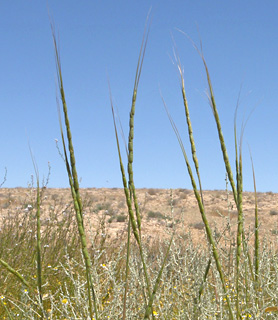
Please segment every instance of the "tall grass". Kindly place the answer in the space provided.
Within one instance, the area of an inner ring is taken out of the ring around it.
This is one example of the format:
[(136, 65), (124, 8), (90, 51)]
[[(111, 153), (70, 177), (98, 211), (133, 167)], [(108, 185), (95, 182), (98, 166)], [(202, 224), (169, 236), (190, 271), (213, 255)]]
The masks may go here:
[[(79, 184), (76, 166), (76, 162), (75, 158), (71, 132), (64, 89), (63, 85), (62, 74), (60, 59), (53, 24), (52, 25), (52, 32), (55, 51), (57, 74), (60, 96), (62, 103), (67, 136), (69, 157), (70, 161), (68, 160), (67, 151), (65, 140), (63, 132), (63, 128), (61, 119), (59, 105), (58, 108), (61, 134), (63, 146), (64, 155), (69, 182), (76, 215), (76, 217), (82, 250), (86, 268), (86, 273), (88, 292), (88, 300), (89, 304), (90, 316), (91, 320), (95, 317), (98, 320), (98, 311), (96, 298), (93, 281), (91, 273), (91, 258), (88, 251), (85, 230), (83, 220), (83, 209), (80, 195), (79, 190)], [(94, 307), (94, 313), (93, 310), (92, 301), (91, 296), (92, 291), (92, 295)]]
[[(220, 144), (227, 174), (233, 193), (238, 215), (236, 244), (236, 266), (235, 289), (236, 287), (235, 311), (233, 312), (229, 295), (226, 289), (225, 278), (219, 256), (218, 250), (207, 219), (202, 199), (201, 179), (199, 172), (198, 160), (196, 154), (196, 150), (193, 133), (185, 91), (184, 82), (184, 77), (179, 56), (176, 60), (181, 79), (181, 87), (189, 138), (191, 146), (191, 151), (199, 183), (200, 191), (198, 191), (191, 167), (183, 144), (177, 128), (168, 110), (163, 98), (163, 102), (169, 119), (175, 133), (185, 159), (186, 164), (195, 195), (204, 224), (209, 243), (212, 249), (215, 262), (222, 284), (223, 291), (225, 295), (229, 312), (229, 318), (233, 320), (236, 315), (236, 319), (242, 319), (242, 311), (240, 305), (240, 282), (241, 280), (240, 270), (242, 247), (246, 258), (243, 263), (245, 267), (245, 285), (247, 286), (250, 280), (247, 276), (247, 269), (249, 266), (251, 279), (255, 289), (259, 288), (258, 282), (259, 260), (258, 214), (256, 188), (254, 168), (252, 160), (252, 166), (254, 182), (255, 198), (255, 239), (254, 268), (252, 265), (247, 242), (245, 237), (243, 207), (242, 203), (243, 185), (242, 156), (242, 146), (244, 127), (242, 127), (239, 145), (237, 139), (237, 134), (236, 117), (238, 106), (237, 106), (235, 114), (234, 128), (236, 177), (236, 184), (234, 181), (233, 175), (222, 130), (214, 95), (211, 79), (203, 53), (201, 42), (200, 51), (193, 41), (192, 43), (199, 54), (204, 64), (209, 89), (208, 94), (209, 103), (210, 103), (217, 129)], [(210, 266), (210, 259), (203, 278), (206, 279)], [(246, 289), (246, 303), (250, 298)], [(253, 297), (258, 308), (258, 297)], [(200, 292), (204, 292), (202, 286)], [(253, 274), (255, 270), (255, 279)]]
[[(126, 231), (114, 242), (106, 237), (106, 216), (94, 227), (85, 212), (96, 215), (95, 199), (85, 202), (81, 194), (66, 101), (59, 52), (52, 23), (52, 27), (59, 91), (64, 122), (58, 108), (64, 160), (69, 182), (72, 203), (57, 203), (57, 198), (45, 205), (47, 190), (44, 185), (40, 189), (39, 172), (31, 153), (36, 179), (36, 186), (31, 185), (24, 202), (11, 211), (6, 210), (1, 222), (0, 243), (0, 319), (7, 319), (150, 319), (275, 319), (278, 311), (278, 261), (276, 250), (266, 239), (260, 243), (259, 232), (258, 205), (254, 167), (252, 162), (254, 185), (254, 247), (250, 242), (251, 235), (244, 227), (242, 149), (243, 129), (238, 142), (236, 120), (234, 124), (235, 158), (235, 180), (228, 155), (209, 72), (202, 50), (197, 49), (204, 66), (209, 90), (208, 95), (214, 118), (227, 175), (237, 212), (236, 235), (231, 232), (231, 219), (227, 219), (227, 225), (218, 238), (208, 219), (201, 182), (201, 176), (185, 87), (181, 61), (177, 56), (177, 65), (180, 77), (181, 93), (194, 168), (190, 164), (189, 158), (178, 130), (163, 98), (163, 103), (183, 154), (206, 235), (207, 247), (193, 244), (189, 230), (185, 230), (182, 221), (172, 221), (172, 228), (163, 241), (159, 239), (147, 242), (142, 235), (145, 221), (140, 208), (134, 178), (133, 165), (135, 112), (139, 85), (149, 32), (149, 25), (147, 21), (137, 64), (130, 111), (128, 143), (126, 147), (126, 159), (122, 157), (118, 126), (110, 88), (111, 107), (120, 168), (127, 210)], [(177, 224), (183, 227), (183, 231), (176, 232)], [(174, 203), (171, 196), (170, 210), (173, 211)], [(224, 246), (229, 242), (229, 250)]]
[[(128, 174), (128, 183), (127, 181), (121, 154), (114, 108), (111, 97), (111, 106), (114, 124), (115, 133), (121, 171), (123, 184), (125, 192), (127, 206), (129, 212), (129, 216), (134, 236), (137, 242), (144, 272), (148, 295), (148, 301), (145, 308), (146, 308), (144, 319), (149, 319), (150, 316), (154, 316), (152, 305), (157, 291), (162, 274), (171, 245), (173, 237), (171, 239), (163, 262), (152, 290), (149, 275), (146, 264), (145, 259), (141, 236), (141, 214), (139, 209), (133, 175), (133, 151), (134, 129), (134, 122), (135, 110), (138, 88), (147, 43), (149, 30), (148, 27), (148, 19), (147, 19), (143, 38), (138, 61), (135, 78), (130, 115), (129, 126), (128, 148), (127, 150), (128, 164), (127, 168)], [(132, 205), (133, 203), (136, 215), (136, 220)], [(128, 240), (127, 248), (129, 248), (130, 237)], [(127, 253), (127, 262), (129, 258), (129, 250)], [(122, 317), (125, 318), (125, 313)], [(128, 262), (127, 267), (128, 269)]]

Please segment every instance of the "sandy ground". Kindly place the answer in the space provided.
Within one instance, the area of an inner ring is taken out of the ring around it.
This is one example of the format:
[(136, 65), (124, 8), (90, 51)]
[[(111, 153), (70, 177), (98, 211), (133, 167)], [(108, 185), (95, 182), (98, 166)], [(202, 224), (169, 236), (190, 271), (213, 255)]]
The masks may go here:
[[(145, 238), (152, 239), (168, 237), (175, 229), (178, 234), (185, 234), (190, 231), (194, 243), (205, 243), (206, 239), (202, 220), (193, 191), (185, 189), (168, 190), (164, 189), (137, 189), (137, 195), (142, 217), (142, 234)], [(92, 188), (88, 189), (81, 189), (86, 223), (91, 225), (95, 229), (99, 228), (100, 224), (105, 222), (105, 231), (111, 240), (119, 237), (125, 233), (127, 228), (127, 209), (123, 189), (101, 189)], [(206, 213), (211, 227), (217, 238), (224, 240), (227, 233), (226, 225), (230, 222), (231, 232), (235, 232), (237, 227), (237, 213), (231, 192), (216, 190), (214, 191), (204, 191), (203, 195)], [(8, 215), (12, 216), (16, 215), (20, 216), (20, 212), (35, 212), (36, 190), (22, 188), (8, 189), (2, 188), (0, 192), (0, 225), (3, 217)], [(278, 193), (257, 193), (258, 203), (258, 209), (260, 228), (260, 237), (266, 236), (273, 243), (277, 242), (278, 227)], [(51, 209), (58, 215), (72, 207), (70, 189), (45, 189), (42, 198), (42, 223), (46, 220)], [(252, 239), (254, 232), (254, 194), (250, 192), (243, 192), (243, 204), (246, 235)]]

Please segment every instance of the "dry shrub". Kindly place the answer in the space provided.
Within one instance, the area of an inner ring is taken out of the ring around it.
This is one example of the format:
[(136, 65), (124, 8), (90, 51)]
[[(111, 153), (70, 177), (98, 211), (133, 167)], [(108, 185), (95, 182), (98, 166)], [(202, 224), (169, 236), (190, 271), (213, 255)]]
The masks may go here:
[(156, 195), (160, 192), (159, 191), (158, 189), (150, 188), (152, 189), (148, 189), (148, 194), (152, 196)]

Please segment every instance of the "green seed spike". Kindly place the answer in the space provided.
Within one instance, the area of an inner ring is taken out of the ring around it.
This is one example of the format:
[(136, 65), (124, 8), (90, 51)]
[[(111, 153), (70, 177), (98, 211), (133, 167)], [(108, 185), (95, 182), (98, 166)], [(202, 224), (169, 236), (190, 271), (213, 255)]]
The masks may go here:
[(135, 110), (137, 95), (138, 88), (144, 59), (149, 32), (149, 28), (147, 28), (148, 16), (147, 21), (145, 27), (143, 38), (140, 50), (137, 66), (134, 85), (130, 115), (129, 126), (128, 149), (128, 167), (129, 185), (133, 198), (135, 209), (139, 234), (141, 234), (141, 218), (137, 199), (136, 194), (133, 175), (133, 150), (134, 128), (134, 122)]
[[(59, 88), (60, 96), (62, 102), (64, 117), (66, 128), (68, 143), (68, 148), (70, 156), (71, 174), (73, 181), (73, 186), (76, 194), (78, 205), (79, 203), (80, 210), (82, 214), (82, 222), (83, 220), (82, 204), (79, 190), (79, 184), (77, 171), (76, 167), (76, 163), (72, 139), (72, 135), (70, 127), (70, 124), (68, 116), (68, 111), (66, 102), (64, 89), (63, 84), (62, 73), (61, 66), (60, 57), (57, 44), (56, 39), (57, 38), (53, 37), (54, 45), (55, 49), (56, 63), (57, 76)], [(53, 24), (51, 25), (52, 29), (52, 33), (54, 36), (54, 29)]]
[(127, 181), (123, 164), (122, 159), (119, 141), (117, 128), (115, 116), (115, 112), (111, 96), (110, 84), (109, 86), (111, 107), (112, 112), (114, 127), (115, 134), (117, 146), (119, 160), (120, 164), (120, 168), (122, 176), (122, 180), (124, 188), (125, 195), (126, 201), (127, 206), (133, 232), (133, 233), (138, 244), (139, 245), (140, 244), (140, 240), (139, 235), (137, 229), (137, 225), (135, 217), (133, 211), (132, 207), (131, 196), (128, 188)]
[[(109, 85), (110, 94), (111, 108), (113, 117), (116, 140), (122, 178), (126, 200), (126, 204), (127, 203), (130, 221), (133, 232), (138, 245), (147, 287), (148, 294), (149, 298), (149, 302), (147, 305), (147, 319), (151, 314), (154, 319), (153, 312), (149, 312), (152, 308), (153, 299), (157, 288), (152, 293), (151, 288), (151, 284), (149, 279), (147, 267), (145, 262), (145, 258), (141, 241), (141, 219), (140, 212), (136, 195), (136, 192), (133, 175), (133, 150), (134, 128), (134, 124), (135, 108), (139, 83), (146, 47), (149, 31), (147, 28), (147, 22), (146, 24), (144, 34), (139, 56), (136, 72), (134, 87), (133, 91), (132, 100), (129, 123), (129, 127), (128, 146), (127, 150), (128, 156), (128, 164), (127, 168), (128, 174), (128, 184), (126, 177), (121, 155), (118, 136), (118, 132), (115, 117), (115, 113), (111, 96), (111, 91)], [(134, 204), (136, 215), (136, 220), (133, 212), (132, 205), (132, 199)], [(159, 283), (161, 275), (160, 275), (157, 280)], [(123, 318), (125, 318), (125, 312)], [(161, 271), (162, 274), (163, 267)]]
[(127, 181), (123, 164), (121, 154), (119, 142), (117, 129), (114, 110), (113, 103), (111, 97), (111, 93), (110, 95), (111, 103), (111, 107), (113, 118), (115, 133), (116, 140), (118, 153), (122, 178), (124, 189), (128, 211), (132, 228), (134, 236), (138, 245), (141, 259), (143, 266), (144, 273), (147, 285), (147, 288), (149, 296), (151, 295), (151, 286), (149, 278), (145, 261), (141, 239), (140, 235), (138, 231), (138, 225), (136, 222), (135, 216), (133, 212), (132, 206), (131, 195), (132, 192), (128, 187)]
[(175, 51), (175, 56), (178, 69), (178, 71), (180, 78), (181, 89), (186, 118), (188, 133), (189, 139), (190, 141), (192, 158), (194, 163), (199, 185), (200, 193), (202, 200), (202, 201), (204, 205), (203, 197), (201, 181), (199, 169), (199, 165), (198, 160), (196, 153), (196, 148), (193, 134), (193, 130), (191, 122), (188, 104), (187, 98), (186, 97), (185, 84), (182, 66), (178, 53), (177, 47), (175, 42), (173, 39), (174, 43)]

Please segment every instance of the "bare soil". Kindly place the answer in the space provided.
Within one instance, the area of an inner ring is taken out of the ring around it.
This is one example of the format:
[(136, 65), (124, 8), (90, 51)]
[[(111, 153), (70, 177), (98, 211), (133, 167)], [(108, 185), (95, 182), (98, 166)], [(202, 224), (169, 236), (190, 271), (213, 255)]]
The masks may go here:
[[(170, 190), (166, 189), (137, 189), (138, 202), (142, 217), (142, 234), (145, 239), (160, 239), (167, 238), (174, 230), (181, 235), (190, 232), (193, 242), (197, 244), (206, 242), (204, 226), (193, 191), (185, 189)], [(123, 189), (92, 188), (88, 189), (81, 189), (86, 225), (95, 230), (102, 228), (111, 241), (123, 236), (127, 229), (127, 208)], [(230, 221), (231, 233), (235, 233), (237, 226), (237, 212), (231, 192), (220, 190), (213, 191), (204, 191), (203, 195), (206, 213), (211, 227), (216, 237), (224, 240), (227, 233), (227, 226)], [(36, 190), (22, 188), (8, 189), (2, 188), (0, 192), (0, 226), (4, 217), (17, 215), (20, 220), (21, 213), (35, 214)], [(261, 238), (265, 236), (273, 243), (277, 242), (278, 226), (278, 193), (257, 193), (259, 221), (260, 225), (259, 229)], [(58, 216), (71, 209), (73, 215), (71, 194), (69, 189), (43, 189), (41, 210), (42, 214), (42, 225), (48, 221), (51, 212), (55, 212)], [(244, 220), (247, 237), (253, 238), (254, 231), (255, 199), (254, 194), (250, 192), (243, 192), (243, 200)]]

